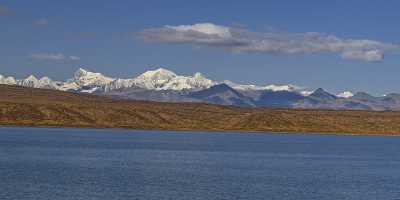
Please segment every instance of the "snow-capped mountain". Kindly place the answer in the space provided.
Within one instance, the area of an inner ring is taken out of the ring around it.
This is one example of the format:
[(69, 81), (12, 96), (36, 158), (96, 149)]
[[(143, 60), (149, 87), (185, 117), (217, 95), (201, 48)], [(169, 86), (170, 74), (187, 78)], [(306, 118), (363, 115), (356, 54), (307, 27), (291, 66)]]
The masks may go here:
[(151, 70), (144, 73), (135, 78), (131, 79), (117, 79), (108, 84), (107, 83), (106, 91), (124, 88), (137, 87), (146, 89), (151, 90), (194, 90), (205, 89), (210, 87), (216, 84), (216, 82), (206, 78), (200, 73), (196, 73), (192, 76), (182, 76), (178, 75), (171, 71), (161, 68), (155, 70)]
[(400, 110), (400, 95), (393, 94), (382, 97), (375, 97), (368, 94), (359, 92), (355, 94), (348, 91), (333, 95), (321, 88), (314, 91), (309, 90), (291, 84), (279, 85), (274, 84), (262, 86), (251, 84), (239, 84), (228, 80), (220, 82), (209, 79), (204, 76), (200, 73), (196, 73), (188, 76), (180, 75), (166, 69), (162, 68), (147, 71), (135, 77), (122, 79), (109, 77), (100, 73), (93, 72), (83, 68), (79, 68), (70, 79), (64, 82), (58, 81), (54, 81), (47, 77), (37, 78), (33, 74), (23, 79), (17, 79), (0, 75), (0, 84), (17, 85), (26, 87), (52, 89), (88, 93), (92, 93), (115, 96), (122, 98), (145, 100), (175, 102), (203, 102), (237, 106), (256, 107), (310, 108), (341, 109), (389, 110)]
[(18, 85), (26, 87), (29, 87), (38, 88), (39, 84), (39, 80), (33, 75), (28, 76), (27, 78), (20, 80), (17, 81)]
[(125, 88), (130, 88), (135, 86), (134, 79), (122, 79), (118, 78), (108, 84), (106, 84), (105, 89), (104, 87), (105, 92), (109, 92), (115, 90)]
[(7, 77), (0, 75), (0, 84), (17, 85), (27, 87), (49, 89), (53, 89), (65, 91), (73, 91), (88, 92), (90, 93), (103, 88), (107, 84), (113, 81), (114, 79), (105, 76), (101, 74), (88, 71), (84, 69), (80, 68), (75, 72), (73, 77), (65, 82), (55, 81), (46, 76), (39, 79), (33, 75), (31, 75), (23, 79), (18, 80), (13, 77)]
[(62, 83), (57, 81), (53, 81), (53, 80), (46, 76), (38, 80), (38, 84), (37, 87), (39, 88), (54, 89), (58, 89)]
[(216, 84), (216, 82), (206, 78), (200, 73), (196, 73), (192, 76), (177, 76), (169, 81), (164, 87), (161, 87), (161, 89), (180, 90), (186, 90), (184, 89), (190, 90), (194, 90), (205, 89), (210, 87)]
[(73, 81), (78, 85), (83, 87), (86, 86), (103, 86), (115, 80), (114, 78), (107, 77), (100, 73), (94, 73), (82, 68), (79, 68), (74, 74)]
[(17, 82), (15, 78), (13, 77), (6, 77), (2, 75), (0, 75), (0, 84), (15, 85)]
[(302, 93), (307, 94), (305, 90), (303, 90), (304, 88), (294, 85), (290, 84), (286, 85), (277, 85), (273, 84), (264, 86), (260, 86), (252, 84), (238, 84), (228, 80), (226, 80), (222, 82), (233, 88), (237, 90), (245, 91), (248, 90), (268, 90), (276, 92), (277, 91), (289, 91)]
[[(36, 88), (51, 89), (59, 89), (59, 88), (62, 83), (60, 82), (54, 81), (47, 77), (46, 76), (39, 79), (34, 76), (35, 75), (31, 75), (24, 79), (14, 81), (14, 84), (21, 86), (28, 87)], [(14, 80), (16, 79), (12, 78), (10, 79), (14, 79)]]
[(171, 81), (177, 77), (178, 76), (174, 73), (168, 70), (161, 68), (160, 68), (156, 70), (151, 70), (144, 73), (135, 78), (134, 81), (135, 85), (141, 87), (141, 88), (152, 89), (156, 89), (165, 88), (166, 85)]
[(82, 68), (79, 68), (74, 74), (73, 78), (68, 80), (61, 85), (60, 90), (69, 91), (78, 91), (88, 93), (92, 93), (96, 92), (103, 91), (107, 84), (109, 84), (116, 79), (112, 78), (102, 75), (104, 74), (92, 72)]
[(234, 89), (237, 90), (245, 91), (246, 90), (263, 90), (264, 87), (251, 84), (241, 84), (235, 83), (229, 80), (226, 80), (221, 83), (224, 83)]
[(66, 91), (74, 91), (90, 93), (99, 92), (107, 92), (119, 89), (134, 88), (140, 88), (150, 90), (169, 90), (180, 91), (185, 90), (196, 91), (209, 88), (218, 84), (224, 83), (236, 90), (244, 91), (247, 90), (260, 90), (283, 91), (288, 91), (303, 92), (301, 88), (294, 85), (269, 85), (263, 86), (239, 84), (229, 81), (218, 82), (207, 78), (198, 72), (190, 76), (179, 75), (169, 70), (162, 68), (147, 71), (136, 77), (130, 79), (112, 78), (99, 73), (93, 72), (83, 68), (79, 68), (74, 74), (72, 78), (64, 82), (52, 81), (50, 78), (46, 77), (39, 79), (32, 75), (24, 79), (17, 80), (12, 77), (8, 77), (0, 76), (0, 84), (14, 84), (27, 87), (39, 88), (56, 89)]

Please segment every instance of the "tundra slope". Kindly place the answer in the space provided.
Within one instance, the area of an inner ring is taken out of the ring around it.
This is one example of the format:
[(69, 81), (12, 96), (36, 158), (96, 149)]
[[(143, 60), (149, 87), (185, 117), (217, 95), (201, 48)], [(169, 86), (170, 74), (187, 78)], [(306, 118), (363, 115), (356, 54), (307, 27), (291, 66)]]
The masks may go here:
[(167, 130), (217, 131), (247, 131), (270, 132), (302, 132), (367, 134), (400, 135), (400, 112), (350, 111), (291, 109), (248, 108), (199, 103), (167, 103), (144, 101), (113, 99), (109, 97), (44, 89), (39, 89), (16, 86), (0, 85), (0, 125), (25, 126), (79, 127), (112, 128), (154, 129)]

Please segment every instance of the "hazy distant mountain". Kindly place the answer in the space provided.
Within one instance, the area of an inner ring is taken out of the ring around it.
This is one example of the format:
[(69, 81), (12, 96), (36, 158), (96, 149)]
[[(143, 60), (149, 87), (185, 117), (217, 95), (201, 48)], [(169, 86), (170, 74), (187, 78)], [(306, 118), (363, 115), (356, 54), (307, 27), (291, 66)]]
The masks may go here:
[(179, 75), (173, 72), (163, 68), (147, 71), (135, 77), (125, 79), (108, 77), (100, 73), (92, 72), (86, 69), (79, 68), (70, 79), (63, 81), (54, 81), (47, 77), (38, 78), (32, 75), (22, 79), (17, 79), (0, 75), (0, 84), (17, 85), (26, 87), (52, 89), (112, 96), (118, 98), (156, 101), (167, 102), (203, 102), (216, 104), (229, 105), (248, 107), (268, 107), (291, 108), (337, 109), (378, 110), (400, 110), (400, 94), (390, 94), (380, 97), (376, 97), (363, 92), (358, 92), (354, 94), (349, 91), (344, 92), (334, 95), (321, 88), (314, 91), (307, 90), (301, 87), (289, 84), (285, 85), (270, 85), (262, 86), (251, 84), (240, 84), (227, 80), (221, 82), (212, 80), (207, 78), (200, 73), (188, 76)]
[(198, 100), (188, 97), (189, 91), (185, 90), (180, 91), (176, 90), (151, 90), (134, 86), (133, 87), (116, 89), (102, 94), (104, 95), (113, 96), (115, 97), (127, 99), (144, 100), (164, 102), (201, 102), (201, 100)]
[(308, 96), (308, 99), (310, 99), (314, 100), (318, 102), (325, 101), (325, 102), (332, 101), (336, 100), (338, 97), (329, 93), (321, 88), (319, 88), (316, 90)]
[(295, 103), (304, 99), (307, 98), (299, 93), (291, 91), (277, 91), (267, 90), (262, 92), (262, 93), (256, 102), (256, 105), (260, 107), (272, 107), (289, 108), (293, 107)]
[(205, 102), (224, 105), (233, 105), (237, 106), (254, 107), (255, 105), (254, 100), (249, 97), (245, 96), (239, 92), (235, 90), (226, 84), (222, 83), (224, 84), (221, 84), (215, 85), (207, 89), (206, 89), (199, 91), (190, 93), (188, 96), (194, 99), (197, 99), (202, 101)]

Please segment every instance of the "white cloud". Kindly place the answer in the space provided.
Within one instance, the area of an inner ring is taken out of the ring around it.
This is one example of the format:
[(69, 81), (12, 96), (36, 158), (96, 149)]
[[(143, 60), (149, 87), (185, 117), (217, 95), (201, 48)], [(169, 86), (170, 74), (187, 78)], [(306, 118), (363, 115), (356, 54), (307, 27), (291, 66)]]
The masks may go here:
[(378, 61), (384, 59), (384, 52), (399, 50), (400, 46), (396, 44), (387, 43), (371, 40), (344, 39), (331, 35), (314, 32), (300, 33), (259, 32), (254, 32), (243, 29), (217, 25), (210, 23), (202, 23), (202, 24), (171, 26), (166, 26), (159, 28), (151, 28), (143, 30), (140, 34), (142, 40), (150, 42), (171, 43), (182, 43), (191, 44), (197, 46), (204, 46), (218, 48), (233, 52), (256, 53), (274, 54), (279, 55), (326, 53), (333, 53), (338, 54), (345, 59), (354, 59), (364, 61)]
[(41, 60), (64, 60), (66, 58), (64, 54), (56, 53), (58, 54), (46, 53), (34, 53), (36, 54), (31, 54), (31, 56), (30, 57), (34, 59)]
[(342, 53), (342, 57), (346, 59), (361, 60), (369, 62), (384, 60), (384, 52), (381, 50), (370, 50), (366, 51), (354, 50), (348, 50), (350, 51), (345, 51)]
[(57, 61), (65, 60), (68, 61), (76, 61), (80, 60), (80, 58), (76, 56), (67, 56), (61, 53), (35, 53), (30, 55), (31, 58), (36, 60), (40, 60)]
[(80, 57), (76, 56), (69, 56), (69, 59), (75, 61), (79, 61), (80, 59)]
[(48, 19), (44, 18), (39, 18), (41, 19), (38, 19), (32, 23), (35, 25), (38, 26), (48, 26), (49, 24), (49, 23)]
[(165, 26), (168, 28), (173, 29), (179, 31), (187, 32), (188, 31), (194, 31), (210, 35), (214, 35), (218, 36), (222, 38), (231, 37), (230, 30), (228, 27), (220, 26), (209, 23), (203, 23), (201, 24), (188, 25), (172, 26)]

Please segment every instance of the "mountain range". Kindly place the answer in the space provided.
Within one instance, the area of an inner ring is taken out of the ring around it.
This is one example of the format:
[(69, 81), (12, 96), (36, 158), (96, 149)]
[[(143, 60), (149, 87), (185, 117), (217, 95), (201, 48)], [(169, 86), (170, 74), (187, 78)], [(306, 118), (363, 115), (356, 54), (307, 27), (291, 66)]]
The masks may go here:
[(89, 93), (110, 96), (117, 98), (155, 101), (166, 102), (203, 102), (215, 104), (239, 106), (244, 107), (264, 107), (287, 108), (328, 109), (341, 110), (374, 110), (378, 111), (389, 110), (395, 111), (400, 110), (400, 94), (390, 94), (378, 97), (362, 92), (358, 92), (354, 94), (348, 91), (335, 95), (328, 92), (321, 88), (311, 91), (295, 85), (269, 85), (263, 86), (238, 84), (231, 81), (215, 81), (207, 78), (200, 73), (189, 76), (178, 75), (171, 71), (162, 68), (147, 71), (140, 75), (129, 79), (114, 78), (106, 76), (100, 73), (92, 72), (83, 68), (79, 68), (74, 74), (73, 77), (65, 81), (55, 81), (47, 77), (37, 78), (31, 75), (24, 79), (17, 79), (13, 77), (0, 75), (0, 84), (15, 85), (26, 87), (49, 89), (82, 93)]

